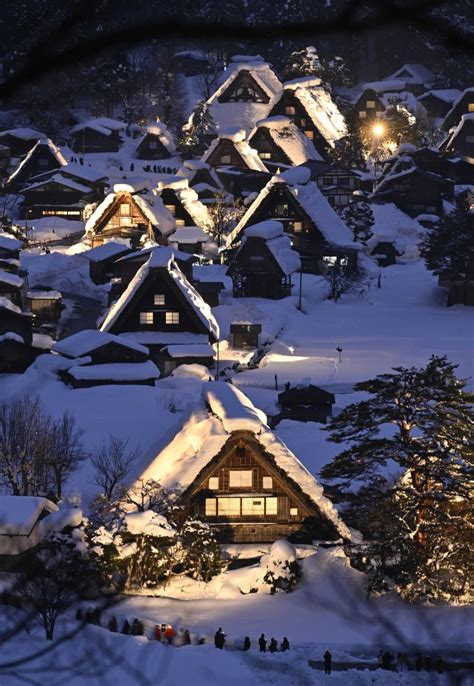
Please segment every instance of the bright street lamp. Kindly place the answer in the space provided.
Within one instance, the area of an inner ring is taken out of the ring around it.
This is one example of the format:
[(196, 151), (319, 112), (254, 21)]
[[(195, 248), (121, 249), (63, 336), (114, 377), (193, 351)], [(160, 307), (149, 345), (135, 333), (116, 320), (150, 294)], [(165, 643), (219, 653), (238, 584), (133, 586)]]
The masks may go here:
[(380, 138), (384, 135), (385, 131), (385, 128), (383, 124), (379, 123), (378, 123), (373, 126), (372, 132), (376, 138)]

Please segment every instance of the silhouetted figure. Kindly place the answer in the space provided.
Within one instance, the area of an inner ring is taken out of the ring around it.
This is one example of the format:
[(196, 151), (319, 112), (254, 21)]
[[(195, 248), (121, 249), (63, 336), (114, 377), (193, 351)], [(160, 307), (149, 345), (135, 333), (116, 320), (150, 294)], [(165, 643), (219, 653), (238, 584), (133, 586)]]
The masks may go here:
[(95, 608), (93, 611), (93, 623), (98, 626), (101, 626), (100, 610), (99, 608)]
[(131, 628), (129, 623), (127, 619), (125, 619), (122, 628), (121, 633), (125, 635), (129, 635), (130, 634), (130, 630)]
[(438, 674), (443, 674), (444, 672), (444, 662), (441, 656), (437, 658), (435, 665)]
[(383, 650), (381, 649), (378, 654), (377, 658), (378, 662), (378, 668), (380, 668), (380, 670), (383, 666)]
[(431, 672), (432, 666), (432, 659), (430, 655), (426, 655), (425, 658), (424, 662), (424, 666), (426, 671)]
[(188, 629), (184, 629), (183, 634), (183, 645), (189, 645), (191, 642), (190, 634)]
[(272, 653), (276, 652), (278, 647), (276, 639), (272, 637), (272, 638), (269, 645), (269, 651)]
[(388, 670), (392, 670), (392, 664), (393, 656), (388, 650), (383, 653), (382, 668)]
[(80, 157), (79, 160), (80, 165), (82, 166), (84, 165), (84, 161), (83, 157)]
[(86, 622), (91, 624), (94, 623), (94, 617), (93, 610), (90, 608), (88, 608), (85, 613), (84, 616), (85, 623)]
[(251, 645), (250, 639), (247, 635), (244, 639), (243, 648), (244, 651), (246, 651), (250, 649)]
[(117, 622), (115, 615), (112, 615), (108, 623), (107, 627), (109, 630), (110, 631), (115, 633), (118, 629)]
[(133, 172), (135, 167), (133, 161), (130, 165), (130, 171)]
[(287, 637), (284, 637), (282, 642), (281, 645), (281, 651), (284, 652), (290, 648), (290, 645), (288, 640)]
[(416, 654), (415, 663), (415, 667), (416, 671), (421, 671), (422, 665), (422, 657), (420, 653), (418, 653)]
[(323, 658), (324, 658), (324, 662), (325, 674), (329, 675), (331, 674), (332, 664), (332, 654), (327, 650), (324, 655)]
[(80, 608), (78, 608), (75, 615), (77, 621), (81, 621), (83, 620), (83, 616), (82, 609)]
[(215, 634), (214, 640), (215, 642), (215, 647), (219, 649), (223, 649), (225, 642), (225, 635), (221, 627), (219, 627)]
[(267, 642), (264, 634), (262, 633), (258, 641), (259, 647), (260, 652), (266, 652), (266, 648)]
[(132, 623), (130, 630), (130, 634), (134, 636), (139, 636), (143, 635), (144, 630), (142, 622), (141, 622), (136, 618), (135, 618)]
[(162, 632), (161, 629), (161, 625), (157, 624), (155, 627), (154, 632), (154, 636), (157, 641), (161, 641), (161, 637)]

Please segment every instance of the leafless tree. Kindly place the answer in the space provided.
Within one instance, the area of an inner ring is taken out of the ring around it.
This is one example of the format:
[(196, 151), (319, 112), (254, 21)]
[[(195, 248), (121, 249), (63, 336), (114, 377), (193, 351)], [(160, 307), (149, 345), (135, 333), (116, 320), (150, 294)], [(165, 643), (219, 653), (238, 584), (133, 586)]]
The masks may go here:
[(129, 471), (132, 464), (141, 453), (138, 447), (133, 450), (128, 448), (128, 439), (110, 436), (108, 443), (103, 444), (94, 450), (91, 461), (94, 468), (94, 473), (92, 479), (93, 483), (103, 489), (104, 496), (108, 501), (113, 500)]
[(62, 496), (63, 486), (78, 467), (81, 462), (87, 457), (83, 447), (82, 438), (84, 431), (78, 427), (74, 416), (67, 411), (52, 427), (52, 447), (50, 455), (49, 467), (56, 497), (59, 500)]
[(218, 247), (221, 247), (223, 240), (243, 215), (245, 208), (239, 200), (234, 201), (229, 206), (226, 195), (223, 191), (216, 195), (216, 201), (213, 205), (209, 207), (209, 231), (216, 239)]
[(58, 580), (55, 579), (50, 576), (39, 575), (28, 580), (25, 584), (22, 590), (24, 602), (28, 609), (32, 611), (33, 616), (43, 629), (44, 628), (46, 640), (53, 641), (55, 627), (58, 619), (70, 606), (74, 600), (74, 596), (71, 590)]
[(211, 51), (206, 54), (208, 68), (205, 73), (198, 76), (197, 81), (197, 86), (200, 97), (207, 101), (216, 89), (219, 77), (222, 70), (223, 62), (222, 57), (215, 51)]

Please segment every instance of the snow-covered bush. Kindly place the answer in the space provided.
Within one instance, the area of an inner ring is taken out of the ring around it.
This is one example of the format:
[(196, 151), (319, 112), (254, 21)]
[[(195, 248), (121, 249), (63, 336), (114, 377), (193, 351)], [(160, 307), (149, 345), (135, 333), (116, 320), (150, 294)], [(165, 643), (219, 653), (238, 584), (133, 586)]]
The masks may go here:
[(374, 223), (374, 215), (371, 206), (367, 203), (363, 201), (359, 201), (346, 206), (341, 213), (341, 217), (353, 234), (354, 241), (359, 241), (365, 244), (369, 240), (372, 235), (371, 229)]
[(272, 595), (276, 593), (284, 592), (288, 593), (294, 590), (294, 589), (300, 581), (302, 576), (302, 571), (296, 556), (296, 551), (293, 545), (286, 540), (282, 539), (274, 542), (269, 553), (261, 558), (260, 567), (264, 570), (263, 581), (269, 588)]
[(220, 573), (222, 569), (221, 550), (214, 534), (209, 525), (198, 520), (194, 519), (187, 519), (179, 530), (183, 569), (186, 573), (194, 579), (201, 580), (208, 582), (214, 576)]

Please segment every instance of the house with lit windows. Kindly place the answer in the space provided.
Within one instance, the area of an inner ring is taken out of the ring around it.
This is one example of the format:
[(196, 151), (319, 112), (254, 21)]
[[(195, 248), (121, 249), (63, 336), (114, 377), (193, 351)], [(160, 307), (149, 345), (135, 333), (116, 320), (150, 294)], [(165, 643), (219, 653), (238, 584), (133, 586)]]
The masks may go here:
[(405, 81), (397, 79), (388, 79), (380, 81), (363, 84), (362, 91), (359, 90), (353, 105), (353, 117), (355, 121), (362, 125), (367, 121), (372, 122), (376, 119), (382, 116), (389, 106), (393, 103), (399, 103), (405, 107), (410, 112), (415, 113), (419, 107), (417, 98), (413, 93), (407, 90)]
[(54, 170), (59, 170), (68, 163), (56, 145), (48, 138), (41, 138), (34, 146), (23, 159), (7, 180), (7, 184), (9, 188), (17, 189), (25, 185), (29, 178), (39, 173)]
[(273, 170), (300, 165), (310, 160), (317, 160), (322, 161), (311, 140), (303, 134), (300, 130), (289, 118), (282, 116), (275, 116), (259, 121), (249, 137), (249, 145), (256, 151), (268, 170)]
[(174, 229), (174, 220), (163, 204), (160, 198), (150, 193), (144, 194), (127, 184), (116, 184), (113, 189), (96, 208), (86, 223), (84, 239), (89, 242), (93, 248), (111, 239), (126, 239), (131, 241), (132, 246), (136, 246), (143, 237), (161, 242), (165, 242), (166, 238)]
[(234, 55), (221, 77), (219, 86), (207, 101), (215, 126), (216, 132), (221, 133), (226, 130), (237, 127), (242, 128), (248, 133), (252, 130), (258, 120), (268, 116), (271, 101), (275, 94), (281, 90), (282, 85), (271, 65), (263, 60), (261, 56)]
[(330, 149), (334, 148), (337, 141), (348, 133), (344, 117), (328, 91), (322, 87), (320, 79), (312, 77), (302, 77), (283, 83), (283, 89), (272, 98), (268, 117), (283, 116), (289, 118), (302, 133), (312, 141), (318, 153), (324, 157)]
[[(474, 160), (474, 111), (467, 114), (463, 114), (459, 123), (450, 133), (439, 149), (447, 154), (466, 159), (468, 161)], [(472, 178), (474, 178), (474, 169), (472, 169)]]
[(352, 233), (332, 207), (314, 182), (310, 180), (310, 170), (303, 166), (274, 175), (250, 205), (228, 238), (228, 247), (236, 246), (243, 239), (246, 228), (269, 219), (275, 219), (283, 225), (285, 233), (290, 235), (292, 248), (300, 254), (302, 272), (322, 273), (325, 263), (337, 263), (351, 270), (357, 269), (357, 253), (360, 247), (353, 239)]
[(116, 302), (110, 308), (101, 325), (100, 330), (124, 337), (148, 348), (151, 360), (158, 366), (162, 375), (168, 375), (177, 365), (197, 363), (211, 368), (214, 358), (214, 350), (212, 346), (219, 338), (219, 328), (210, 308), (180, 269), (173, 252), (170, 248), (162, 247), (151, 251), (145, 263), (140, 267)]
[(179, 491), (178, 502), (182, 507), (185, 516), (194, 516), (210, 524), (221, 542), (269, 542), (288, 537), (296, 541), (324, 540), (331, 542), (350, 539), (350, 533), (330, 501), (324, 496), (322, 487), (284, 443), (268, 428), (266, 416), (239, 390), (225, 381), (204, 383), (201, 398), (177, 434), (138, 476), (142, 480), (154, 479), (164, 487)]
[(448, 113), (447, 113), (443, 122), (443, 127), (448, 130), (449, 130), (458, 125), (461, 119), (464, 114), (470, 114), (474, 113), (474, 87), (471, 87), (464, 90), (455, 101)]
[(173, 230), (183, 227), (198, 227), (205, 230), (209, 226), (210, 220), (208, 209), (199, 199), (198, 195), (194, 189), (190, 188), (188, 179), (182, 177), (170, 175), (164, 175), (158, 183), (154, 192), (169, 216), (169, 221), (173, 222)]
[(252, 148), (249, 142), (246, 138), (246, 132), (242, 129), (234, 129), (223, 133), (213, 141), (203, 156), (202, 161), (213, 168), (228, 167), (240, 168), (246, 171), (251, 170), (263, 172), (267, 172), (267, 168), (258, 153), (256, 149)]

